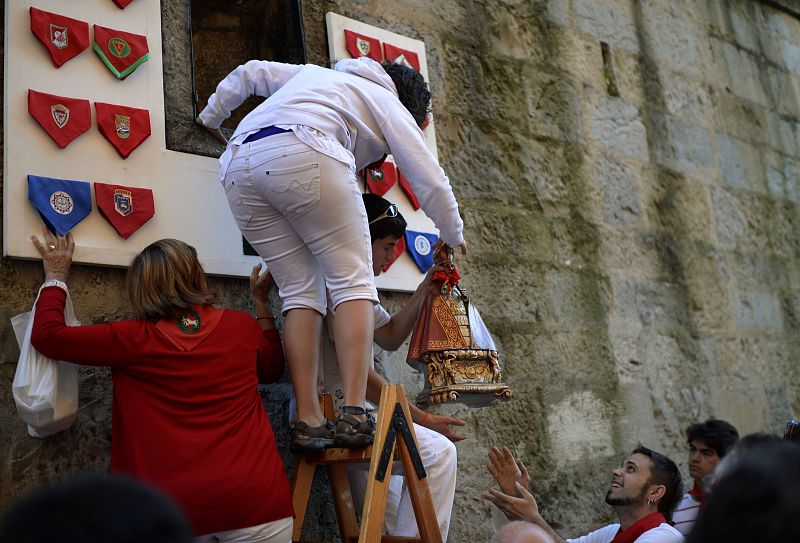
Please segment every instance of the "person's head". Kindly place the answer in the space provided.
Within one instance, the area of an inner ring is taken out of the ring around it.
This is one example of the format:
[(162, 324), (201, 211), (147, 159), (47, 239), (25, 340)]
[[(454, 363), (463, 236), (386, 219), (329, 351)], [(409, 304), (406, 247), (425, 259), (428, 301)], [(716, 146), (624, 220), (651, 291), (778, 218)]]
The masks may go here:
[(167, 497), (153, 488), (124, 477), (95, 474), (84, 474), (42, 489), (21, 500), (7, 511), (0, 528), (0, 543), (110, 543), (191, 543), (192, 537), (190, 528), (182, 513)]
[(521, 521), (515, 521), (505, 525), (498, 530), (492, 538), (490, 543), (554, 543), (552, 537), (540, 527), (529, 522)]
[(385, 266), (395, 259), (395, 248), (399, 240), (403, 237), (407, 224), (395, 205), (380, 196), (368, 193), (362, 195), (363, 201), (367, 215), (372, 246), (372, 255), (373, 271), (376, 276), (382, 272)]
[(382, 65), (384, 69), (393, 81), (398, 92), (399, 100), (411, 114), (419, 127), (423, 125), (426, 117), (429, 112), (431, 96), (428, 86), (423, 77), (419, 72), (412, 68), (402, 64), (391, 62), (383, 62)]
[(606, 503), (615, 507), (633, 506), (638, 507), (647, 506), (648, 510), (661, 512), (669, 521), (683, 493), (683, 488), (680, 472), (676, 464), (666, 456), (639, 445), (618, 469), (613, 470), (612, 482), (606, 496)]
[(739, 435), (736, 429), (728, 422), (716, 419), (710, 419), (704, 422), (691, 425), (686, 430), (687, 441), (690, 449), (689, 456), (689, 474), (697, 483), (712, 474), (720, 460), (732, 449), (739, 439)]
[(726, 472), (718, 479), (687, 540), (688, 543), (748, 543), (756, 541), (760, 543), (781, 543), (800, 540), (800, 448), (797, 444), (782, 440), (770, 440), (743, 450), (736, 448), (736, 460)]
[(173, 239), (162, 239), (151, 244), (141, 251), (132, 261), (128, 271), (126, 282), (128, 292), (134, 312), (138, 318), (155, 321), (161, 318), (172, 317), (178, 308), (186, 308), (193, 304), (209, 304), (216, 301), (216, 294), (209, 290), (204, 272), (199, 262), (196, 250), (184, 242)]

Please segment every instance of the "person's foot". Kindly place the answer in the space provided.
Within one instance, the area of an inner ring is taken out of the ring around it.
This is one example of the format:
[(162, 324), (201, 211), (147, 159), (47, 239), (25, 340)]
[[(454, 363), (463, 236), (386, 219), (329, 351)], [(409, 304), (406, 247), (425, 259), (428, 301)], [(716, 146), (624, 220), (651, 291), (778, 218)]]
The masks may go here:
[(335, 429), (332, 423), (326, 419), (322, 425), (314, 427), (310, 426), (302, 421), (297, 421), (289, 425), (292, 431), (291, 446), (292, 453), (309, 452), (318, 452), (330, 447), (334, 444)]
[[(334, 438), (334, 446), (346, 448), (363, 448), (373, 444), (375, 425), (373, 419), (369, 416), (363, 407), (355, 406), (342, 406), (342, 412), (336, 422), (336, 434)], [(356, 417), (364, 417), (363, 421)]]

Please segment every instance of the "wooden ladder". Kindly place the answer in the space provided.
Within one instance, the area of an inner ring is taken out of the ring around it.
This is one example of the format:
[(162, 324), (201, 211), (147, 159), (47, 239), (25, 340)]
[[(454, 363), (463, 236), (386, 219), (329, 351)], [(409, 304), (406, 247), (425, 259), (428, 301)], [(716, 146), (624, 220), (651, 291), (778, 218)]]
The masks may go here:
[[(425, 474), (420, 457), (403, 385), (385, 384), (382, 389), (373, 445), (364, 449), (352, 449), (332, 448), (318, 453), (300, 454), (292, 483), (293, 504), (295, 516), (292, 541), (299, 542), (315, 472), (317, 466), (327, 466), (342, 543), (374, 543), (378, 542), (405, 543), (443, 543)], [(419, 538), (400, 537), (383, 535), (384, 516), (393, 459), (399, 455), (420, 534)], [(346, 464), (365, 462), (369, 459), (369, 473), (360, 528), (356, 519)], [(324, 394), (322, 400), (323, 413), (330, 420), (335, 420), (332, 401), (329, 394)]]

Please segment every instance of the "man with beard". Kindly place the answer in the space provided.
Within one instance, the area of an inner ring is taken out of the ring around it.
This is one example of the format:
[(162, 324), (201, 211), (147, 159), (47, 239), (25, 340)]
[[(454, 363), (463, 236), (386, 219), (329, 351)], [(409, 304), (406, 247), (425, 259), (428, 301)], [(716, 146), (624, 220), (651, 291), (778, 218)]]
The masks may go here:
[(611, 485), (604, 500), (615, 509), (619, 521), (577, 538), (564, 540), (541, 516), (534, 498), (521, 482), (527, 479), (527, 470), (504, 469), (502, 463), (509, 458), (490, 454), (490, 471), (501, 486), (507, 488), (512, 480), (517, 496), (493, 489), (484, 497), (498, 506), (510, 520), (524, 520), (535, 524), (546, 531), (557, 543), (683, 543), (683, 536), (668, 523), (675, 507), (682, 495), (681, 475), (675, 463), (665, 456), (640, 445), (631, 454), (613, 473)]
[(690, 449), (689, 456), (689, 472), (694, 482), (693, 488), (686, 493), (676, 508), (673, 517), (675, 528), (687, 537), (693, 526), (698, 514), (708, 496), (708, 479), (713, 475), (718, 464), (736, 444), (740, 438), (736, 429), (729, 423), (722, 420), (710, 419), (704, 422), (691, 425), (686, 430), (687, 441)]

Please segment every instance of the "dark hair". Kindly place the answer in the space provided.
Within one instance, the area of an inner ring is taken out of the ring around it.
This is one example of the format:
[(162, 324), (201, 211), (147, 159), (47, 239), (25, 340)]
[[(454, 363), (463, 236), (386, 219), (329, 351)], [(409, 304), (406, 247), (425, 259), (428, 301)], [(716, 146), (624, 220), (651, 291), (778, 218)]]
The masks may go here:
[[(369, 225), (371, 241), (391, 236), (397, 239), (402, 238), (407, 226), (406, 221), (398, 210), (396, 217), (385, 217)], [(368, 222), (375, 219), (387, 211), (392, 204), (387, 200), (374, 194), (366, 193), (362, 195), (363, 201), (367, 214)]]
[(190, 528), (184, 516), (174, 504), (159, 491), (128, 478), (96, 474), (83, 474), (40, 490), (23, 499), (7, 511), (0, 529), (0, 543), (105, 543), (109, 542), (120, 543), (191, 543), (192, 536)]
[(795, 443), (779, 440), (756, 445), (743, 451), (737, 450), (737, 461), (716, 483), (687, 540), (688, 543), (748, 543), (756, 541), (760, 543), (781, 543), (800, 540), (800, 447)]
[(431, 94), (427, 84), (421, 74), (413, 68), (402, 64), (391, 62), (383, 62), (382, 66), (386, 72), (392, 79), (398, 92), (398, 96), (401, 102), (411, 114), (418, 126), (422, 126), (430, 109)]
[(714, 450), (720, 458), (724, 457), (733, 447), (739, 441), (739, 434), (735, 427), (726, 421), (715, 419), (709, 419), (704, 422), (691, 425), (686, 429), (687, 443), (696, 439), (701, 441)]
[(666, 489), (663, 497), (658, 503), (658, 511), (662, 513), (668, 521), (671, 521), (673, 512), (681, 499), (683, 495), (683, 487), (681, 473), (674, 461), (664, 455), (650, 449), (639, 444), (632, 454), (641, 454), (650, 458), (652, 462), (649, 484), (663, 485)]

